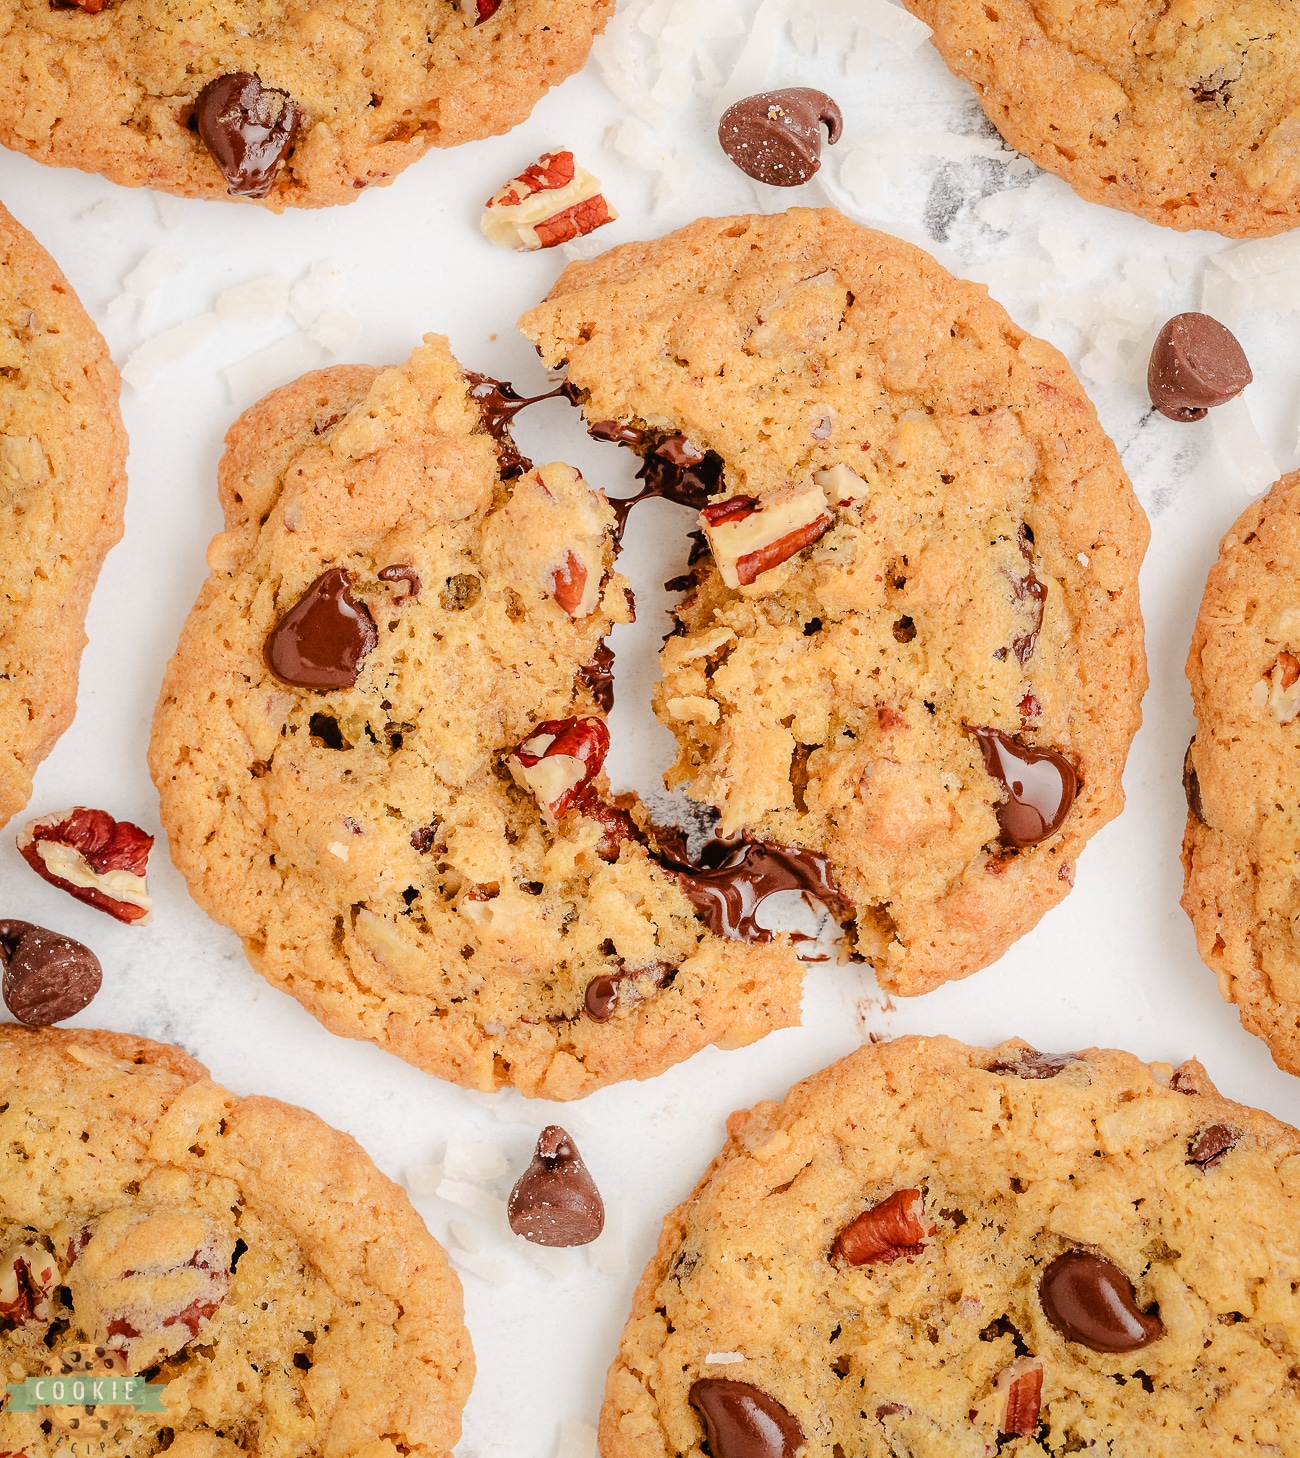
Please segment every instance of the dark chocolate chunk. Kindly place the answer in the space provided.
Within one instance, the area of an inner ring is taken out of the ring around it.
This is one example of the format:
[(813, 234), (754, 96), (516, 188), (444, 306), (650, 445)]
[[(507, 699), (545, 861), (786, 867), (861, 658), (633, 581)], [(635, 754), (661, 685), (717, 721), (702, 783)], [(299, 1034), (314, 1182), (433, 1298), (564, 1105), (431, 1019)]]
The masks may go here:
[(522, 397), (510, 382), (502, 381), (476, 372), (466, 371), (464, 376), (469, 383), (469, 395), (478, 405), (484, 430), (496, 441), (499, 474), (504, 479), (511, 479), (527, 472), (532, 466), (532, 462), (519, 451), (510, 434), (510, 426), (515, 416), (528, 406), (553, 398), (563, 398), (573, 405), (579, 404), (579, 391), (566, 380), (551, 390), (535, 397)]
[(588, 662), (579, 666), (576, 675), (577, 680), (585, 686), (604, 713), (609, 714), (613, 707), (614, 697), (613, 651), (603, 639), (597, 646)]
[(1006, 1074), (1029, 1080), (1047, 1080), (1055, 1077), (1077, 1059), (1070, 1055), (1049, 1055), (1027, 1047), (1013, 1059), (999, 1059), (987, 1066), (990, 1072)]
[(507, 1217), (512, 1231), (533, 1243), (545, 1246), (564, 1247), (588, 1244), (600, 1235), (604, 1222), (604, 1205), (598, 1190), (571, 1137), (561, 1127), (552, 1125), (541, 1131), (531, 1163), (510, 1192)]
[(1077, 793), (1080, 779), (1072, 765), (1057, 751), (1025, 747), (997, 728), (966, 728), (979, 742), (987, 773), (999, 783), (1008, 797), (995, 808), (1003, 845), (1019, 848), (1031, 846), (1053, 835), (1065, 820)]
[(1032, 541), (1026, 528), (1022, 525), (1019, 536), (1020, 550), (1029, 568), (1025, 577), (1014, 582), (1012, 593), (1013, 602), (1017, 605), (1027, 602), (1032, 603), (1033, 620), (1032, 625), (1026, 633), (1012, 637), (1011, 648), (1018, 662), (1024, 666), (1032, 655), (1042, 626), (1048, 589), (1046, 584), (1039, 580), (1035, 574)]
[(0, 920), (0, 955), (4, 964), (2, 989), (4, 1002), (17, 1021), (32, 1026), (47, 1026), (70, 1018), (88, 1005), (100, 989), (102, 978), (101, 963), (89, 948), (70, 938), (20, 920)]
[(1233, 399), (1254, 379), (1249, 364), (1237, 338), (1224, 326), (1207, 314), (1191, 312), (1175, 316), (1161, 329), (1151, 354), (1148, 370), (1148, 387), (1153, 406), (1171, 420), (1186, 422), (1204, 418), (1208, 409)]
[(407, 564), (395, 564), (382, 569), (377, 574), (380, 580), (391, 583), (405, 582), (408, 588), (406, 598), (411, 599), (418, 598), (422, 587), (421, 579), (415, 568)]
[(839, 106), (825, 93), (808, 88), (792, 88), (753, 95), (734, 104), (722, 115), (717, 134), (723, 151), (747, 175), (766, 184), (788, 187), (804, 184), (819, 170), (823, 124), (827, 129), (827, 143), (834, 145), (842, 135), (843, 121)]
[(698, 1380), (690, 1388), (689, 1401), (703, 1419), (711, 1458), (793, 1458), (806, 1443), (801, 1424), (781, 1403), (751, 1384), (735, 1380), (711, 1378)]
[(675, 969), (670, 963), (656, 962), (633, 969), (623, 969), (620, 959), (620, 971), (598, 974), (589, 981), (584, 996), (584, 1006), (589, 1017), (598, 1022), (607, 1021), (612, 1015), (618, 1002), (621, 986), (625, 982), (640, 978), (650, 978), (654, 987), (662, 987), (670, 980)]
[(1191, 753), (1195, 740), (1194, 736), (1185, 753), (1182, 775), (1182, 783), (1189, 812), (1202, 826), (1207, 824), (1205, 817), (1199, 778), (1191, 759)]
[(1240, 1131), (1228, 1125), (1215, 1124), (1201, 1131), (1189, 1143), (1186, 1162), (1204, 1171), (1214, 1168), (1236, 1144), (1240, 1137)]
[(1083, 1250), (1070, 1250), (1050, 1262), (1039, 1282), (1039, 1297), (1049, 1322), (1066, 1340), (1079, 1343), (1095, 1351), (1117, 1353), (1139, 1350), (1160, 1338), (1165, 1332), (1158, 1315), (1139, 1311), (1131, 1281), (1118, 1266), (1103, 1257)]
[(256, 73), (236, 72), (217, 77), (201, 89), (194, 106), (198, 134), (226, 178), (230, 195), (254, 198), (266, 197), (273, 187), (278, 169), (291, 148), (302, 121), (301, 111), (287, 91), (265, 87)]
[(364, 659), (375, 647), (379, 637), (369, 609), (351, 596), (349, 571), (335, 567), (322, 574), (268, 635), (263, 654), (268, 668), (282, 682), (297, 687), (325, 690), (353, 687)]
[[(643, 452), (643, 463), (636, 476), (646, 484), (632, 497), (611, 498), (609, 502), (616, 515), (616, 540), (621, 540), (631, 509), (642, 500), (657, 496), (698, 511), (706, 507), (709, 497), (723, 490), (723, 461), (716, 453), (699, 449), (681, 434), (654, 438), (647, 432), (606, 420), (588, 426), (588, 433), (598, 440), (614, 442)], [(693, 550), (690, 565), (699, 559)]]

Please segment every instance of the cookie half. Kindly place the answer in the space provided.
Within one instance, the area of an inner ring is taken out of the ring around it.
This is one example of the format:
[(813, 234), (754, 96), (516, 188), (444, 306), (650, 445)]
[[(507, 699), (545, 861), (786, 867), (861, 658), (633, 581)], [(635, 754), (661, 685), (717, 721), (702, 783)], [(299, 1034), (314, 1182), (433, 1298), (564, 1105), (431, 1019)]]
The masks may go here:
[(594, 435), (630, 445), (644, 456), (643, 476), (701, 507), (702, 554), (662, 654), (656, 710), (679, 743), (670, 781), (719, 813), (719, 833), (824, 856), (853, 948), (890, 992), (917, 994), (990, 963), (1068, 892), (1083, 844), (1122, 807), (1121, 775), (1146, 682), (1136, 578), (1149, 531), (1114, 448), (1061, 354), (1017, 328), (981, 286), (956, 280), (924, 252), (827, 211), (793, 210), (782, 215), (703, 220), (656, 242), (631, 244), (567, 268), (546, 301), (520, 322), (550, 366), (566, 363)]
[(34, 771), (73, 719), (86, 612), (106, 552), (122, 535), (127, 443), (118, 407), (120, 379), (102, 338), (55, 263), (31, 235), (0, 206), (0, 524), (0, 742), (0, 825), (24, 807), (30, 798)]
[(50, 165), (79, 167), (132, 187), (144, 185), (185, 196), (254, 198), (275, 210), (350, 202), (366, 187), (387, 183), (426, 151), (503, 133), (525, 119), (545, 91), (582, 67), (594, 38), (613, 12), (613, 0), (402, 0), (396, 7), (373, 0), (334, 0), (295, 9), (263, 0), (219, 0), (198, 18), (163, 8), (153, 0), (17, 0), (0, 51), (0, 142)]
[(1148, 5), (1136, 0), (1110, 5), (1036, 5), (1027, 0), (905, 0), (909, 9), (934, 29), (934, 43), (954, 74), (971, 83), (985, 112), (1009, 144), (1068, 182), (1082, 197), (1180, 230), (1207, 229), (1236, 237), (1266, 236), (1294, 228), (1300, 220), (1300, 169), (1294, 140), (1300, 124), (1300, 17), (1286, 0), (1247, 0), (1227, 6)]
[(143, 1376), (161, 1398), (163, 1411), (64, 1405), (0, 1413), (0, 1443), (31, 1458), (102, 1448), (142, 1458), (166, 1446), (188, 1458), (235, 1458), (242, 1452), (442, 1458), (454, 1448), (474, 1371), (458, 1280), (404, 1194), (378, 1171), (355, 1141), (303, 1110), (262, 1097), (240, 1098), (212, 1082), (200, 1065), (176, 1048), (114, 1033), (23, 1029), (0, 1027), (3, 1151), (0, 1166), (0, 1350), (10, 1380), (84, 1372)]
[(1201, 957), (1216, 975), (1223, 997), (1239, 1006), (1242, 1025), (1265, 1040), (1279, 1067), (1300, 1074), (1300, 950), (1294, 921), (1300, 910), (1300, 883), (1295, 870), (1296, 808), (1300, 795), (1300, 474), (1291, 474), (1245, 510), (1222, 540), (1218, 559), (1210, 570), (1186, 665), (1198, 726), (1183, 767), (1188, 813), (1182, 856), (1186, 880), (1182, 904), (1192, 921)]
[(1300, 1442), (1292, 1357), (1300, 1329), (1292, 1288), (1300, 1229), (1300, 1132), (1218, 1095), (1199, 1063), (1146, 1065), (1126, 1053), (1102, 1050), (1051, 1058), (1015, 1041), (987, 1051), (942, 1038), (908, 1038), (864, 1049), (795, 1086), (786, 1097), (731, 1116), (728, 1142), (687, 1201), (667, 1217), (608, 1377), (599, 1435), (602, 1458), (661, 1458), (707, 1452), (719, 1458), (882, 1458), (902, 1454), (969, 1455), (1139, 1451), (1167, 1455), (1294, 1449)]

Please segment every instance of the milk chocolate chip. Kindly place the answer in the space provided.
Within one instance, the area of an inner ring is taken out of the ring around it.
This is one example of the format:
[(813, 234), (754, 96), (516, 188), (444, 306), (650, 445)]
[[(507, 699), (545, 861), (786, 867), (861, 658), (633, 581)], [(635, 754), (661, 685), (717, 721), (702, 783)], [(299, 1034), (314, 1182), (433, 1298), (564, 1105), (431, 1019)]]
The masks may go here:
[(834, 145), (842, 135), (843, 121), (839, 106), (825, 93), (807, 88), (793, 88), (757, 94), (735, 103), (722, 115), (718, 131), (720, 145), (729, 158), (750, 177), (771, 185), (791, 187), (805, 183), (820, 169), (821, 127), (826, 126), (828, 143)]
[(301, 110), (286, 91), (265, 87), (257, 74), (238, 71), (215, 78), (202, 89), (195, 102), (195, 119), (199, 136), (226, 178), (230, 196), (262, 198), (270, 193), (280, 164), (292, 146), (302, 119)]
[(1076, 770), (1059, 752), (1025, 747), (997, 728), (967, 728), (979, 743), (987, 773), (1003, 787), (1008, 799), (994, 808), (1005, 846), (1021, 848), (1031, 846), (1053, 835), (1064, 821), (1076, 797), (1079, 782)]
[(342, 568), (332, 568), (316, 579), (296, 605), (280, 621), (267, 637), (263, 656), (269, 670), (282, 682), (297, 687), (326, 690), (352, 687), (356, 682), (362, 662), (378, 642), (376, 626), (367, 607), (352, 597), (349, 572)]
[(4, 963), (2, 990), (5, 1004), (19, 1022), (32, 1026), (47, 1026), (64, 1020), (83, 1010), (99, 991), (102, 980), (101, 964), (89, 948), (70, 938), (20, 920), (0, 920), (0, 955)]
[(778, 1401), (751, 1384), (729, 1379), (701, 1379), (692, 1384), (688, 1400), (703, 1419), (710, 1454), (715, 1458), (793, 1458), (806, 1441), (803, 1430), (797, 1419)]
[(1188, 810), (1198, 823), (1206, 825), (1203, 801), (1198, 775), (1190, 757), (1195, 741), (1194, 737), (1186, 750), (1183, 764), (1182, 781)]
[(603, 1200), (571, 1137), (560, 1126), (549, 1126), (540, 1134), (532, 1161), (511, 1192), (508, 1203), (508, 1219), (512, 1231), (530, 1241), (543, 1246), (564, 1247), (589, 1244), (600, 1235), (604, 1222)]
[(1254, 379), (1248, 361), (1236, 337), (1213, 317), (1202, 313), (1188, 312), (1174, 317), (1161, 329), (1151, 354), (1148, 370), (1148, 388), (1153, 405), (1166, 417), (1183, 423), (1205, 417), (1208, 409), (1233, 399)]
[(1103, 1257), (1081, 1250), (1070, 1250), (1053, 1260), (1044, 1272), (1039, 1285), (1040, 1300), (1050, 1323), (1064, 1338), (1100, 1352), (1120, 1353), (1139, 1350), (1165, 1334), (1158, 1314), (1145, 1314), (1137, 1308), (1133, 1284), (1120, 1268)]
[(1205, 1128), (1190, 1141), (1185, 1162), (1206, 1172), (1212, 1169), (1234, 1148), (1240, 1136), (1240, 1131), (1228, 1125), (1218, 1124)]

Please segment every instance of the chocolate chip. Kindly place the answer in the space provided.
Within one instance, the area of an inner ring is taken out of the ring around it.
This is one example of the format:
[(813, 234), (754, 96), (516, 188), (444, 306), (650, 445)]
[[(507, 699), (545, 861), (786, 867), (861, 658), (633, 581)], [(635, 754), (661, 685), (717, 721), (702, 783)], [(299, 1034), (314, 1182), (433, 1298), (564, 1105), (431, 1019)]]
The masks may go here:
[(842, 135), (843, 121), (839, 106), (825, 93), (808, 88), (793, 88), (757, 94), (735, 103), (722, 116), (717, 133), (723, 151), (747, 176), (774, 186), (796, 186), (806, 182), (820, 169), (821, 127), (826, 126), (828, 143), (834, 145)]
[(1079, 1343), (1095, 1351), (1116, 1353), (1132, 1351), (1147, 1346), (1165, 1334), (1158, 1314), (1145, 1314), (1137, 1308), (1134, 1287), (1121, 1268), (1103, 1257), (1081, 1250), (1069, 1250), (1052, 1261), (1042, 1275), (1038, 1293), (1049, 1322), (1066, 1340)]
[(508, 1218), (511, 1230), (533, 1243), (545, 1246), (564, 1247), (589, 1244), (600, 1235), (604, 1222), (604, 1205), (598, 1190), (571, 1137), (561, 1127), (552, 1125), (541, 1131), (531, 1163), (512, 1190), (508, 1202)]
[(797, 1419), (778, 1401), (751, 1384), (729, 1379), (700, 1379), (689, 1390), (689, 1401), (703, 1419), (711, 1458), (793, 1458), (805, 1443), (804, 1433)]
[(381, 581), (391, 583), (404, 582), (408, 589), (406, 597), (412, 599), (418, 598), (422, 587), (421, 579), (415, 568), (407, 564), (396, 564), (385, 567), (377, 573), (378, 577)]
[(292, 146), (302, 119), (301, 110), (286, 91), (265, 87), (257, 74), (238, 71), (215, 78), (202, 89), (195, 102), (195, 117), (199, 136), (226, 178), (230, 196), (261, 198), (270, 193), (280, 164)]
[(1031, 1048), (1025, 1048), (1013, 1059), (999, 1059), (987, 1066), (990, 1072), (1013, 1075), (1022, 1079), (1043, 1080), (1054, 1078), (1068, 1066), (1077, 1060), (1071, 1055), (1055, 1055), (1045, 1054)]
[(1189, 1143), (1186, 1163), (1205, 1171), (1214, 1168), (1235, 1145), (1240, 1137), (1240, 1131), (1228, 1125), (1217, 1124), (1208, 1127), (1195, 1136)]
[(349, 572), (342, 568), (332, 568), (316, 579), (293, 608), (280, 621), (267, 637), (263, 656), (269, 670), (281, 681), (292, 686), (321, 690), (348, 688), (356, 683), (362, 661), (375, 647), (379, 638), (369, 609), (351, 596)]
[(1188, 810), (1198, 823), (1206, 825), (1202, 795), (1197, 772), (1192, 763), (1191, 754), (1195, 738), (1189, 744), (1183, 761), (1182, 781)]
[(587, 1014), (594, 1020), (600, 1022), (608, 1021), (613, 1014), (617, 1002), (620, 982), (624, 979), (618, 974), (598, 974), (588, 982), (584, 996), (584, 1004)]
[(0, 920), (0, 956), (4, 961), (2, 990), (5, 1004), (18, 1021), (31, 1026), (47, 1026), (70, 1018), (88, 1005), (100, 989), (102, 978), (101, 964), (89, 948), (70, 938), (20, 920)]
[(503, 479), (512, 479), (531, 469), (532, 462), (519, 451), (510, 434), (510, 427), (516, 414), (529, 406), (553, 398), (564, 398), (571, 406), (579, 403), (578, 388), (565, 380), (551, 390), (535, 397), (522, 397), (511, 383), (471, 371), (465, 371), (469, 396), (478, 405), (483, 428), (496, 442), (499, 474)]
[(1148, 387), (1152, 403), (1164, 416), (1184, 423), (1204, 418), (1208, 408), (1223, 404), (1237, 396), (1254, 379), (1249, 364), (1236, 336), (1209, 315), (1191, 312), (1176, 316), (1163, 326), (1153, 347), (1148, 369)]
[(575, 678), (585, 686), (604, 713), (609, 714), (613, 708), (614, 698), (614, 651), (602, 640), (597, 646), (590, 660), (577, 668)]
[(1057, 751), (1024, 747), (999, 729), (967, 728), (980, 745), (987, 773), (1001, 785), (1008, 798), (995, 807), (1003, 844), (1018, 848), (1031, 846), (1054, 834), (1065, 820), (1077, 793), (1079, 781), (1075, 768)]

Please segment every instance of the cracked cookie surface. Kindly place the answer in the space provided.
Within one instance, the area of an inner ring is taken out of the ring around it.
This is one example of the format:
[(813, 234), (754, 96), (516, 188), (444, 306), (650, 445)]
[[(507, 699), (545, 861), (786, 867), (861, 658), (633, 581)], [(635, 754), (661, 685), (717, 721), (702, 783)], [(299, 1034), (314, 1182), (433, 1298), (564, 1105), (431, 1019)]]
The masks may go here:
[(368, 0), (283, 5), (266, 0), (216, 0), (194, 7), (163, 0), (111, 0), (96, 13), (43, 0), (5, 0), (0, 15), (0, 142), (48, 164), (100, 172), (117, 182), (192, 196), (227, 197), (227, 181), (195, 128), (195, 102), (206, 85), (225, 75), (257, 75), (269, 90), (288, 93), (300, 115), (297, 135), (264, 204), (272, 209), (349, 203), (365, 188), (389, 181), (428, 150), (504, 133), (524, 119), (545, 91), (582, 67), (593, 39), (613, 12), (613, 0), (501, 0), (500, 8), (476, 26), (458, 0), (405, 0), (395, 7)]
[(1183, 845), (1185, 886), (1182, 904), (1193, 924), (1201, 957), (1216, 975), (1223, 997), (1239, 1006), (1243, 1026), (1265, 1040), (1278, 1066), (1300, 1074), (1300, 949), (1295, 918), (1300, 912), (1300, 887), (1295, 868), (1300, 775), (1296, 769), (1300, 735), (1300, 473), (1281, 478), (1264, 497), (1246, 509), (1223, 538), (1218, 558), (1209, 573), (1186, 664), (1198, 726), (1183, 769), (1189, 809)]
[(121, 537), (126, 490), (126, 439), (118, 408), (120, 382), (105, 343), (57, 266), (35, 239), (0, 206), (0, 510), (4, 524), (0, 554), (0, 658), (0, 825), (24, 807), (30, 798), (33, 773), (74, 717), (86, 610), (106, 552)]
[(1044, 168), (1064, 178), (1085, 199), (1139, 214), (1154, 222), (1182, 230), (1209, 229), (1237, 237), (1265, 236), (1294, 228), (1300, 220), (1300, 17), (1288, 0), (1245, 0), (1229, 5), (1187, 0), (1153, 6), (1141, 0), (1098, 5), (1082, 0), (997, 0), (905, 0), (910, 10), (934, 29), (934, 43), (954, 74), (971, 83), (983, 109), (1008, 142)]
[(670, 782), (721, 812), (720, 829), (826, 855), (837, 888), (853, 905), (850, 943), (888, 991), (914, 995), (990, 963), (1068, 892), (1078, 852), (1123, 803), (1120, 778), (1146, 681), (1136, 581), (1149, 530), (1113, 447), (1060, 353), (1017, 328), (981, 287), (956, 280), (924, 252), (826, 211), (793, 210), (781, 215), (700, 221), (658, 242), (630, 244), (566, 269), (548, 299), (520, 323), (551, 366), (564, 362), (600, 437), (685, 438), (723, 473), (703, 517), (714, 555), (701, 560), (662, 653), (656, 712), (679, 740)]
[[(1293, 1287), (1300, 1268), (1300, 1133), (1267, 1115), (1221, 1098), (1198, 1063), (1146, 1065), (1127, 1053), (1099, 1050), (1048, 1058), (1015, 1041), (987, 1051), (942, 1038), (909, 1037), (862, 1050), (795, 1086), (784, 1099), (731, 1115), (728, 1141), (688, 1200), (667, 1217), (608, 1377), (599, 1435), (603, 1458), (694, 1458), (705, 1450), (702, 1415), (735, 1419), (757, 1392), (769, 1415), (768, 1443), (711, 1451), (780, 1458), (888, 1458), (905, 1453), (947, 1458), (1136, 1451), (1152, 1458), (1291, 1451), (1300, 1443), (1294, 1359), (1300, 1324)], [(1100, 1333), (1062, 1285), (1073, 1266), (1107, 1282), (1128, 1318)], [(774, 1441), (778, 1425), (795, 1441)]]
[[(508, 475), (467, 380), (440, 337), (430, 336), (405, 365), (386, 370), (344, 366), (305, 377), (254, 406), (232, 426), (218, 479), (227, 528), (209, 547), (211, 575), (183, 629), (156, 708), (149, 759), (174, 860), (205, 910), (240, 934), (253, 965), (339, 1034), (369, 1038), (424, 1069), (482, 1090), (510, 1083), (531, 1094), (570, 1099), (616, 1079), (651, 1076), (712, 1042), (734, 1047), (797, 1020), (801, 968), (788, 944), (729, 941), (708, 931), (672, 872), (650, 859), (641, 807), (608, 804), (602, 745), (609, 742), (592, 667), (610, 625), (632, 618), (626, 582), (614, 569), (613, 509), (564, 465)], [(352, 667), (301, 663), (292, 628), (309, 597), (346, 643)], [(303, 689), (276, 678), (277, 670), (336, 686)]]
[[(106, 1032), (19, 1029), (0, 1027), (0, 1351), (8, 1380), (18, 1382), (101, 1347), (118, 1366), (164, 1387), (162, 1414), (113, 1408), (112, 1451), (140, 1458), (167, 1450), (187, 1458), (236, 1458), (240, 1454), (445, 1458), (456, 1443), (474, 1369), (458, 1280), (403, 1192), (378, 1172), (357, 1142), (303, 1110), (261, 1097), (240, 1098), (212, 1082), (203, 1067), (176, 1048)], [(0, 1412), (0, 1446), (33, 1457), (101, 1450), (99, 1431), (86, 1430), (80, 1409), (39, 1409), (30, 1413)], [(68, 1422), (83, 1422), (69, 1441)]]

